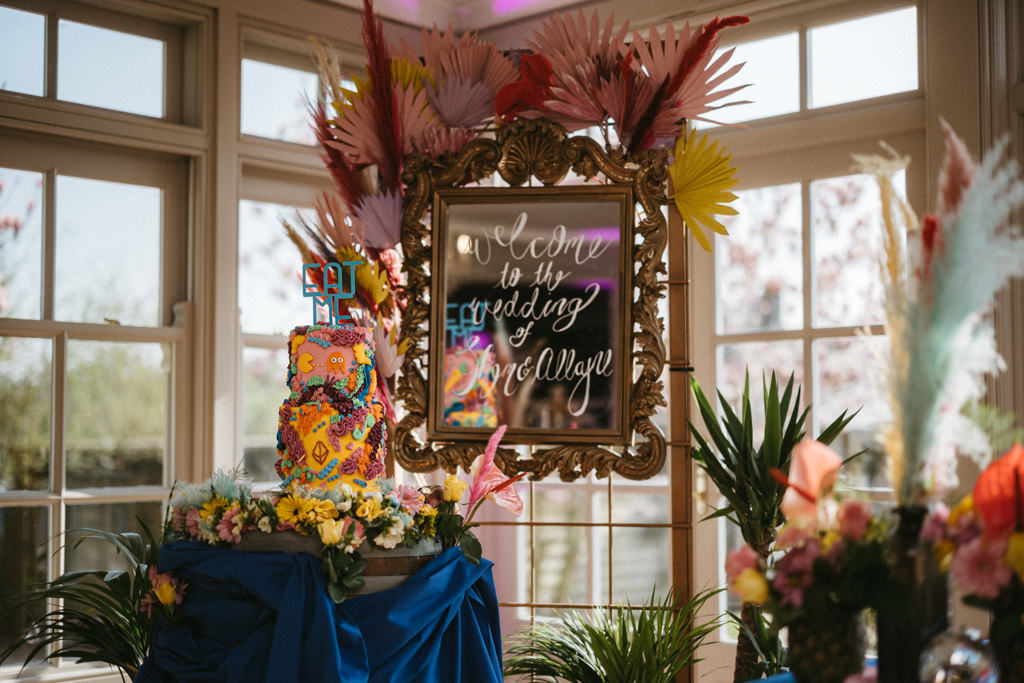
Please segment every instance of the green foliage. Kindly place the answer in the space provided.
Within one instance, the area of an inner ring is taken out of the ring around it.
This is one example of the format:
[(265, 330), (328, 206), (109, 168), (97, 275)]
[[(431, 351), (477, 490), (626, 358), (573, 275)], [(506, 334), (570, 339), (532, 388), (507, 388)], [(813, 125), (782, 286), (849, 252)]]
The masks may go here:
[(0, 652), (0, 665), (23, 647), (30, 647), (24, 664), (41, 654), (47, 659), (69, 657), (81, 662), (106, 663), (119, 669), (123, 678), (134, 678), (150, 646), (154, 620), (139, 608), (143, 599), (153, 588), (148, 575), (150, 566), (156, 566), (160, 546), (149, 529), (140, 521), (143, 533), (114, 533), (93, 529), (74, 530), (86, 534), (75, 543), (75, 547), (86, 541), (99, 541), (111, 544), (129, 563), (129, 570), (92, 570), (67, 572), (53, 581), (24, 593), (17, 605), (50, 603), (51, 609), (35, 620), (25, 634)]
[[(762, 443), (755, 449), (752, 413), (749, 396), (749, 376), (746, 377), (739, 416), (718, 391), (722, 415), (721, 422), (696, 380), (691, 379), (691, 384), (708, 436), (707, 441), (691, 421), (690, 428), (696, 444), (692, 457), (706, 473), (727, 501), (727, 505), (715, 512), (714, 516), (725, 516), (738, 526), (746, 542), (765, 556), (777, 529), (784, 521), (780, 507), (785, 488), (768, 473), (773, 467), (788, 474), (793, 449), (804, 436), (804, 426), (809, 406), (800, 411), (800, 388), (794, 389), (794, 380), (791, 374), (781, 396), (774, 371), (767, 386), (762, 377), (765, 423)], [(857, 413), (850, 415), (845, 411), (817, 436), (818, 441), (829, 444), (836, 438)]]
[(365, 584), (365, 580), (362, 575), (366, 568), (368, 562), (356, 551), (347, 554), (342, 547), (335, 546), (324, 546), (322, 558), (322, 567), (327, 579), (326, 583), (328, 593), (335, 603), (342, 603), (347, 596), (362, 588)]
[(750, 679), (758, 679), (764, 677), (769, 677), (788, 670), (788, 652), (780, 637), (779, 628), (774, 628), (772, 622), (767, 619), (759, 607), (750, 605), (755, 614), (753, 628), (744, 622), (740, 616), (731, 612), (727, 612), (728, 617), (746, 637), (753, 647), (757, 655), (757, 662), (749, 672)]
[(597, 611), (588, 618), (578, 613), (572, 613), (559, 624), (539, 624), (531, 630), (511, 635), (506, 651), (504, 675), (531, 675), (538, 681), (565, 681), (573, 683), (663, 683), (697, 661), (697, 649), (720, 625), (716, 619), (699, 625), (695, 619), (705, 603), (720, 592), (716, 590), (701, 593), (678, 605), (674, 592), (656, 602), (654, 593), (646, 605), (637, 609), (620, 605), (605, 611)]
[(1024, 426), (1019, 426), (1017, 416), (1012, 412), (1003, 412), (997, 407), (975, 402), (964, 405), (963, 413), (970, 419), (988, 436), (993, 456), (998, 457), (1010, 449), (1016, 443), (1024, 443)]

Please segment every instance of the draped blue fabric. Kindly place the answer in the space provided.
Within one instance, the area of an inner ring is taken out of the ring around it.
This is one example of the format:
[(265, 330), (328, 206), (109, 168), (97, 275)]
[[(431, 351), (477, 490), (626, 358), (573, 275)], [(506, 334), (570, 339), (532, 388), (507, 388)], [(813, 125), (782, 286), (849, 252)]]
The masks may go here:
[(489, 561), (483, 559), (479, 568), (465, 559), (459, 548), (449, 549), (395, 589), (352, 598), (336, 606), (326, 592), (319, 558), (308, 554), (232, 552), (193, 543), (178, 542), (162, 546), (158, 570), (171, 572), (188, 583), (179, 623), (158, 625), (151, 651), (135, 679), (136, 683), (251, 683), (261, 681), (277, 683), (347, 683), (501, 681), (501, 645), (497, 601)]

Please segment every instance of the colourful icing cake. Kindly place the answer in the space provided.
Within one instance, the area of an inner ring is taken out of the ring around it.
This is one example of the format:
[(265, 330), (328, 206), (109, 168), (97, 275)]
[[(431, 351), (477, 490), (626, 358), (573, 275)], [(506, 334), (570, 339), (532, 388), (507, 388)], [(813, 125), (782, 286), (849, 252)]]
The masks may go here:
[(495, 374), (496, 370), (494, 352), (488, 349), (472, 349), (456, 347), (448, 347), (445, 354), (445, 379), (443, 401), (443, 419), (445, 425), (452, 426), (497, 428), (498, 418), (495, 409)]
[(377, 381), (371, 329), (349, 326), (310, 325), (294, 328), (289, 339), (289, 362), (287, 380), (290, 393), (279, 410), (278, 452), (277, 471), (285, 485), (296, 482), (313, 486), (336, 487), (343, 483), (362, 488), (385, 472), (383, 460), (386, 448), (386, 430), (383, 404), (376, 397)]

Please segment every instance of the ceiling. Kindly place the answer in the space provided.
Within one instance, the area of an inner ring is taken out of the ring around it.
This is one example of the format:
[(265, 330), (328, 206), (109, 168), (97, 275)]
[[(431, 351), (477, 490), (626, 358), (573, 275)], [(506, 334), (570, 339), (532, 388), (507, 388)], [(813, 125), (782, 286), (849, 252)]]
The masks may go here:
[[(587, 1), (575, 0), (374, 0), (374, 10), (385, 18), (400, 23), (415, 26), (430, 26), (434, 24), (444, 27), (451, 23), (457, 30), (484, 30), (519, 21), (531, 17), (587, 5)], [(358, 10), (362, 9), (362, 0), (333, 0), (338, 4)]]

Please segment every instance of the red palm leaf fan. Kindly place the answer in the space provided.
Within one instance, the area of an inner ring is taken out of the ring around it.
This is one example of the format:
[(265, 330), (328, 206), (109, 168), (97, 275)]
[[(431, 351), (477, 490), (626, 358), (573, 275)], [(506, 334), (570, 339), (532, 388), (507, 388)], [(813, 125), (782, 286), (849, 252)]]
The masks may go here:
[(984, 521), (986, 534), (999, 535), (1011, 529), (1024, 530), (1024, 460), (1024, 447), (1016, 443), (1010, 451), (990, 464), (977, 479), (973, 492), (973, 499), (975, 508)]

